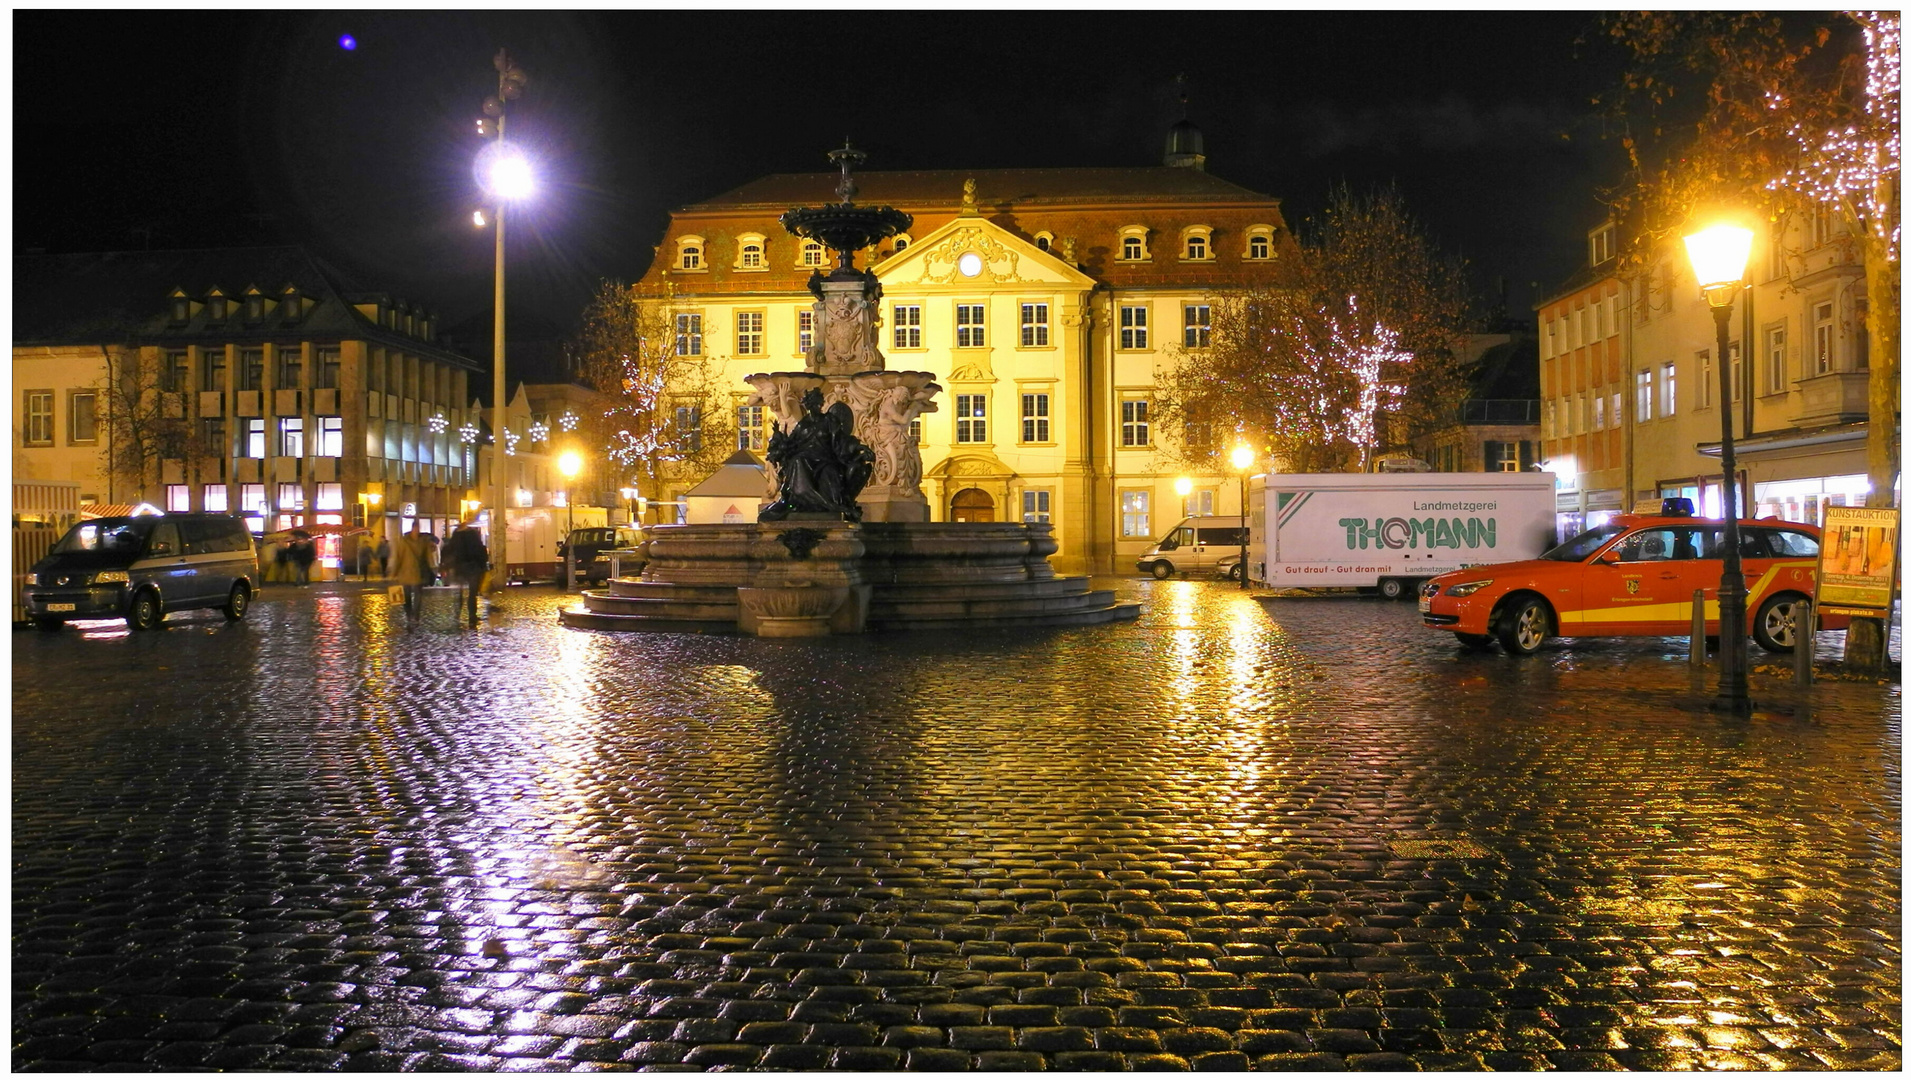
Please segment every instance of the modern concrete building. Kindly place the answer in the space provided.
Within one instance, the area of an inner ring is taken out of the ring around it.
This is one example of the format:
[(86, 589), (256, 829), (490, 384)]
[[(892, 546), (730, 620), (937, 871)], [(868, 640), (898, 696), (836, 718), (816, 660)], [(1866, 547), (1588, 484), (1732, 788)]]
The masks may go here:
[[(1176, 436), (1154, 423), (1154, 390), (1180, 350), (1209, 346), (1211, 296), (1273, 271), (1294, 249), (1278, 200), (1207, 174), (1198, 132), (1184, 122), (1174, 129), (1161, 167), (857, 173), (858, 205), (891, 205), (914, 216), (910, 231), (857, 255), (883, 283), (881, 340), (890, 370), (929, 370), (943, 388), (936, 411), (919, 419), (926, 493), (934, 521), (1039, 521), (1053, 523), (1060, 548), (1053, 563), (1066, 573), (1123, 569), (1161, 532), (1188, 513), (1237, 513), (1238, 485), (1228, 474), (1198, 476), (1186, 504), (1173, 491), (1179, 469), (1165, 452)], [(674, 213), (653, 264), (634, 289), (667, 308), (680, 348), (721, 367), (718, 384), (732, 388), (739, 448), (762, 453), (766, 437), (764, 409), (746, 406), (749, 373), (800, 370), (814, 339), (808, 277), (829, 260), (823, 247), (785, 233), (777, 218), (792, 206), (837, 202), (835, 173), (772, 175)], [(645, 494), (671, 501), (681, 490)]]

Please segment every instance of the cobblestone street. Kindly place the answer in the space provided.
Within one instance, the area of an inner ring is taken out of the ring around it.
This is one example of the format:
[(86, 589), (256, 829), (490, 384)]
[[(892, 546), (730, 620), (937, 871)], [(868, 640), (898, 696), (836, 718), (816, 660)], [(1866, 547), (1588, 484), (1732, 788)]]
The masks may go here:
[(201, 613), (136, 636), (115, 625), (13, 634), (13, 1068), (18, 1069), (573, 1069), (709, 1067), (891, 1069), (1898, 1069), (1900, 1020), (1900, 687), (1842, 680), (1793, 690), (1788, 666), (1753, 648), (1756, 717), (1733, 723), (1706, 713), (1677, 639), (1553, 643), (1530, 659), (1462, 651), (1405, 605), (1355, 599), (1255, 601), (1224, 582), (1109, 580), (1144, 607), (1140, 622), (1077, 630), (790, 640), (565, 631), (551, 589), (517, 589), (480, 632), (407, 629), (375, 587), (272, 588), (241, 625)]

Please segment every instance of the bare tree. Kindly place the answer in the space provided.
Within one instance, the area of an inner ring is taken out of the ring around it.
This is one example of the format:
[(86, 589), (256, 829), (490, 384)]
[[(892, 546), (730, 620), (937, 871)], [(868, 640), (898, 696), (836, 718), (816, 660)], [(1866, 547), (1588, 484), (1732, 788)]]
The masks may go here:
[[(1900, 322), (1901, 20), (1897, 12), (1793, 13), (1639, 12), (1608, 17), (1605, 32), (1630, 53), (1631, 65), (1604, 103), (1629, 159), (1630, 173), (1610, 197), (1633, 263), (1648, 267), (1669, 248), (1697, 212), (1722, 205), (1749, 210), (1780, 225), (1797, 214), (1829, 211), (1841, 215), (1864, 260), (1868, 287), (1864, 315), (1869, 363), (1868, 506), (1891, 506), (1899, 471)], [(1885, 663), (1884, 626), (1879, 620), (1855, 620), (1847, 653), (1851, 665), (1876, 670)]]
[(669, 300), (639, 296), (624, 282), (605, 281), (586, 309), (583, 330), (569, 346), (573, 370), (611, 403), (601, 414), (581, 419), (583, 436), (603, 448), (609, 460), (627, 470), (632, 484), (651, 498), (660, 497), (664, 484), (690, 481), (710, 472), (730, 454), (735, 441), (735, 424), (716, 376), (722, 368), (689, 351), (688, 343), (679, 340)]
[(1211, 298), (1213, 338), (1209, 349), (1178, 349), (1158, 407), (1164, 424), (1182, 434), (1178, 458), (1187, 465), (1212, 467), (1222, 439), (1228, 436), (1269, 451), (1294, 471), (1365, 470), (1382, 451), (1444, 422), (1466, 380), (1457, 349), (1469, 323), (1469, 302), (1461, 262), (1440, 252), (1407, 213), (1398, 191), (1388, 188), (1360, 197), (1344, 187), (1336, 189), (1318, 226), (1310, 231), (1283, 273), (1273, 280), (1247, 283)]
[(107, 362), (103, 385), (97, 387), (100, 397), (98, 421), (109, 441), (108, 465), (111, 482), (131, 488), (136, 499), (147, 499), (161, 482), (161, 462), (205, 459), (211, 453), (186, 417), (183, 399), (168, 395), (163, 388), (158, 359), (131, 345), (101, 347)]

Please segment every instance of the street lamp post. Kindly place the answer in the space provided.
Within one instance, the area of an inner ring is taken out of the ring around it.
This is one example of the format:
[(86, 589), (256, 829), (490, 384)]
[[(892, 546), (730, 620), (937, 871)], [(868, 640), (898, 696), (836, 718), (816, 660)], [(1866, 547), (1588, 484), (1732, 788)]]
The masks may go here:
[(577, 452), (567, 450), (558, 458), (558, 469), (565, 478), (567, 525), (565, 537), (566, 591), (575, 590), (575, 549), (572, 541), (574, 530), (574, 504), (573, 481), (582, 469), (582, 458)]
[(1238, 569), (1241, 587), (1244, 591), (1248, 589), (1248, 511), (1247, 488), (1248, 471), (1254, 461), (1254, 451), (1244, 443), (1236, 446), (1231, 453), (1231, 462), (1240, 475), (1240, 509), (1242, 524), (1240, 532), (1240, 558)]
[(1720, 376), (1720, 405), (1724, 564), (1718, 589), (1720, 654), (1720, 678), (1715, 707), (1741, 716), (1751, 711), (1747, 674), (1748, 661), (1745, 634), (1745, 585), (1741, 555), (1733, 423), (1734, 388), (1728, 356), (1731, 310), (1745, 271), (1753, 236), (1751, 230), (1721, 223), (1684, 238), (1695, 276), (1712, 310), (1716, 332), (1716, 360)]
[[(499, 79), (497, 95), (485, 98), (477, 125), (479, 136), (496, 139), (489, 152), (487, 185), (494, 200), (495, 240), (493, 392), (494, 397), (490, 549), (492, 566), (502, 569), (507, 563), (506, 539), (505, 412), (505, 208), (508, 200), (528, 193), (530, 185), (529, 167), (522, 157), (511, 156), (505, 149), (505, 102), (519, 98), (529, 77), (511, 61), (506, 50), (500, 49), (493, 61)], [(492, 574), (493, 591), (501, 591), (507, 575), (501, 572)]]

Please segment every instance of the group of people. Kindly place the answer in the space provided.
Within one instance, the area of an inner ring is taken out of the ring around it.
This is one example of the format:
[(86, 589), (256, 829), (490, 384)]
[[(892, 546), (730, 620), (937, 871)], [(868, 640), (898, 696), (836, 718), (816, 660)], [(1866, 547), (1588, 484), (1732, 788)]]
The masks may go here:
[(293, 535), (282, 543), (264, 543), (260, 556), (265, 580), (269, 582), (286, 582), (307, 586), (310, 582), (311, 568), (317, 559), (316, 541), (308, 536)]
[(436, 537), (418, 524), (401, 537), (394, 552), (382, 538), (378, 546), (381, 570), (388, 564), (384, 552), (390, 551), (390, 576), (403, 590), (404, 606), (408, 620), (417, 620), (419, 612), (420, 590), (443, 580), (464, 589), (464, 605), (469, 624), (475, 630), (478, 625), (478, 597), (489, 569), (489, 554), (483, 537), (473, 521), (466, 520), (444, 542), (441, 551)]

